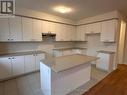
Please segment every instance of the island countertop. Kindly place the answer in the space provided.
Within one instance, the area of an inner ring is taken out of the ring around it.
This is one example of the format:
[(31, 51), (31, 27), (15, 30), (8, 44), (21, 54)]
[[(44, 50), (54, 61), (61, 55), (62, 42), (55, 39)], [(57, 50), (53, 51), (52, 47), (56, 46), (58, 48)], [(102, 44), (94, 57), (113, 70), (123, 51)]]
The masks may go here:
[(98, 59), (99, 58), (85, 55), (77, 54), (73, 54), (75, 55), (70, 55), (58, 57), (53, 57), (42, 60), (41, 61), (41, 62), (49, 67), (55, 72), (59, 72), (64, 71), (77, 66), (80, 65), (89, 63)]

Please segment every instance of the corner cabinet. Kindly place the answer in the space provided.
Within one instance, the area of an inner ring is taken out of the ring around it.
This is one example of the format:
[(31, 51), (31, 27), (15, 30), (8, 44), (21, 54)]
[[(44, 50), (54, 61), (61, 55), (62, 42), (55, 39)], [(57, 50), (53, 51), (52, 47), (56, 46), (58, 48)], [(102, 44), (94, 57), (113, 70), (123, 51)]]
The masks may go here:
[(118, 20), (108, 20), (110, 21), (106, 21), (102, 22), (102, 26), (101, 39), (102, 42), (115, 42), (116, 40), (116, 34), (118, 30), (117, 27), (118, 29)]

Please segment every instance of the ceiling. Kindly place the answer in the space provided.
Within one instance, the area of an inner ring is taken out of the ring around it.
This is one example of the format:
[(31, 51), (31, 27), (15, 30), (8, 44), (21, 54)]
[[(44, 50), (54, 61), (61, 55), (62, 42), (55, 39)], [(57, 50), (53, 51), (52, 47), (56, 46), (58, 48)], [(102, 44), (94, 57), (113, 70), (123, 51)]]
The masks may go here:
[[(99, 14), (103, 14), (103, 13), (115, 10), (118, 10), (124, 14), (127, 15), (127, 0), (16, 0), (16, 5), (17, 7), (21, 7), (30, 9), (40, 11), (51, 14), (58, 16), (59, 16), (73, 20), (78, 20), (89, 17), (94, 16)], [(53, 6), (54, 7), (58, 5), (63, 5), (69, 7), (70, 7), (74, 10), (72, 12), (65, 14), (58, 13), (53, 10)]]

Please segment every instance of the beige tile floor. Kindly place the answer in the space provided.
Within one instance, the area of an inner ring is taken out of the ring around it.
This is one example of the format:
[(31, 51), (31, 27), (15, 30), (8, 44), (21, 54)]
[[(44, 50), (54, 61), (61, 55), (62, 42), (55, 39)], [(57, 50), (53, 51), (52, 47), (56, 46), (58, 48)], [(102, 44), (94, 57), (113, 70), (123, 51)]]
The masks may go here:
[[(41, 90), (40, 80), (39, 71), (38, 73), (34, 73), (29, 75), (20, 77), (18, 78), (3, 82), (0, 82), (0, 95), (43, 95), (42, 91)], [(80, 95), (90, 88), (106, 76), (109, 73), (96, 69), (96, 67), (94, 66), (92, 66), (91, 79), (89, 82), (83, 85), (75, 90), (69, 94), (67, 95)]]

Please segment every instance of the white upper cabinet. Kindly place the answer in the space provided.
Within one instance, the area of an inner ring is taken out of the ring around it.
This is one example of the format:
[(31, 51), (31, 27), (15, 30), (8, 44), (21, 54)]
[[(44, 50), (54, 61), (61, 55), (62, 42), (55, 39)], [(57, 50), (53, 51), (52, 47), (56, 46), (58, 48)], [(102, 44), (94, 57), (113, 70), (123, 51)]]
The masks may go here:
[(23, 40), (22, 35), (22, 28), (21, 17), (14, 16), (16, 17), (14, 18), (9, 18), (10, 34), (10, 40), (13, 41), (22, 41)]
[(47, 33), (51, 32), (50, 29), (50, 22), (46, 21), (42, 21), (43, 33)]
[(10, 20), (6, 19), (1, 18), (0, 21), (0, 41), (9, 41), (10, 40), (9, 35), (10, 35), (9, 30), (9, 21)]
[(67, 41), (72, 40), (70, 38), (71, 34), (69, 28), (69, 26), (67, 25), (62, 25), (62, 29), (61, 27), (62, 30), (61, 30), (63, 37), (63, 41)]
[(51, 22), (49, 23), (50, 25), (49, 29), (51, 30), (48, 30), (52, 33), (56, 33), (56, 27), (57, 29), (56, 24), (56, 23)]
[(93, 33), (92, 26), (92, 24), (87, 24), (89, 25), (84, 25), (85, 29), (84, 27), (85, 34), (89, 34)]
[(11, 58), (12, 60), (12, 75), (15, 75), (13, 76), (24, 74), (24, 56), (16, 56)]
[(77, 41), (86, 41), (85, 36), (85, 26), (83, 25), (81, 26), (77, 26), (77, 30), (76, 37)]
[(76, 35), (75, 26), (66, 25), (65, 33), (66, 37), (67, 42), (68, 41), (72, 41), (76, 40)]
[(49, 32), (48, 28), (49, 30), (49, 25), (47, 21), (42, 21), (42, 32), (44, 33), (48, 33)]
[(85, 25), (85, 33), (88, 34), (97, 33), (101, 33), (101, 23), (99, 22), (100, 23), (96, 23)]
[(2, 79), (10, 77), (12, 72), (11, 71), (11, 58), (7, 57), (3, 57), (5, 58), (0, 58), (0, 79)]
[(101, 33), (101, 23), (100, 22), (92, 24), (92, 32), (95, 33)]
[(76, 28), (77, 27), (63, 24), (57, 24), (59, 23), (55, 24), (56, 26), (56, 30), (55, 28), (56, 32), (55, 31), (56, 34), (56, 41), (72, 41), (76, 40)]
[(43, 33), (56, 33), (56, 23), (46, 21), (42, 21)]
[(42, 41), (42, 21), (40, 20), (33, 19), (33, 27), (32, 40), (35, 41)]
[(65, 26), (61, 24), (58, 24), (57, 22), (56, 27), (56, 41), (65, 41), (66, 35), (65, 30)]
[(103, 42), (115, 42), (116, 38), (117, 27), (118, 21), (116, 20), (109, 20), (111, 21), (106, 21), (102, 22), (102, 27), (101, 40)]
[(32, 41), (33, 37), (32, 39), (33, 27), (32, 29), (33, 25), (32, 22), (33, 20), (29, 18), (26, 18), (22, 17), (22, 23), (23, 37), (23, 41)]

